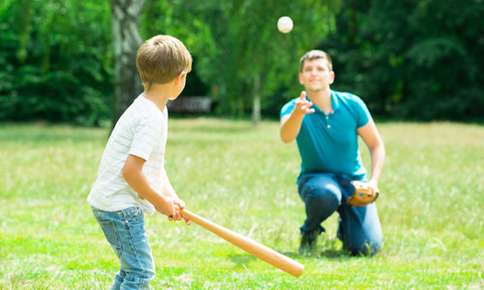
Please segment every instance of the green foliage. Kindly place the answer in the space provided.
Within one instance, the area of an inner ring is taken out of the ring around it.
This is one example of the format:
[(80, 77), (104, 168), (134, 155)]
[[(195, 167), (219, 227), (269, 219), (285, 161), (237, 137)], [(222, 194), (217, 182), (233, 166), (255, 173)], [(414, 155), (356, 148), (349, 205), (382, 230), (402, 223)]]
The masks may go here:
[[(198, 2), (172, 1), (167, 6), (167, 1), (157, 1), (146, 7), (146, 14), (143, 23), (144, 31), (153, 32), (153, 27), (158, 27), (161, 31), (180, 36), (197, 57), (197, 72), (205, 82), (211, 86), (212, 93), (219, 103), (219, 110), (224, 113), (242, 115), (252, 106), (252, 98), (256, 93), (263, 96), (262, 107), (271, 105), (273, 96), (281, 103), (282, 99), (296, 95), (298, 59), (307, 50), (317, 45), (333, 26), (333, 9), (337, 9), (339, 1), (277, 1), (273, 0), (255, 1), (202, 1)], [(279, 33), (276, 27), (277, 19), (284, 15), (290, 15), (296, 24), (292, 33), (286, 35)], [(256, 78), (260, 79), (261, 85), (260, 91), (255, 91), (254, 84)], [(282, 96), (278, 94), (282, 87), (284, 92)]]
[(112, 94), (111, 51), (110, 37), (111, 33), (109, 6), (98, 1), (35, 1), (9, 1), (0, 6), (0, 63), (5, 69), (0, 72), (0, 120), (43, 120), (69, 122), (86, 125), (97, 125), (101, 120), (110, 118), (110, 99)]
[[(266, 113), (275, 116), (284, 102), (297, 95), (301, 88), (297, 81), (298, 59), (305, 51), (319, 47), (333, 55), (337, 75), (335, 89), (352, 91), (363, 97), (374, 114), (391, 117), (429, 120), (436, 119), (464, 120), (484, 116), (483, 76), (484, 48), (480, 18), (484, 13), (484, 6), (480, 0), (461, 1), (417, 0), (404, 1), (334, 0), (323, 1), (309, 0), (218, 1), (148, 0), (145, 4), (139, 24), (143, 39), (159, 33), (175, 35), (185, 42), (194, 55), (194, 71), (189, 78), (185, 95), (207, 94), (217, 101), (220, 114), (238, 116), (248, 113), (255, 95), (262, 96), (262, 107)], [(5, 0), (0, 3), (0, 120), (46, 120), (98, 126), (102, 121), (111, 119), (113, 104), (113, 62), (111, 20), (109, 1)], [(278, 33), (275, 22), (282, 15), (290, 15), (295, 23), (294, 30), (288, 34)]]
[(363, 96), (375, 113), (401, 117), (427, 120), (436, 119), (461, 120), (468, 118), (480, 118), (484, 115), (483, 76), (480, 72), (484, 68), (483, 64), (484, 42), (481, 36), (480, 18), (484, 11), (484, 5), (479, 1), (440, 1), (436, 0), (418, 1), (363, 1), (345, 0), (340, 14), (337, 18), (337, 30), (320, 46), (333, 54), (336, 63), (337, 77), (336, 86), (346, 90), (352, 90)]
[[(378, 125), (387, 145), (388, 158), (379, 184), (383, 194), (377, 202), (383, 228), (385, 245), (382, 252), (371, 258), (351, 258), (340, 252), (341, 244), (336, 238), (337, 216), (332, 216), (324, 225), (327, 231), (313, 256), (305, 257), (297, 255), (299, 228), (304, 219), (304, 206), (296, 192), (295, 181), (299, 168), (296, 146), (282, 144), (277, 133), (280, 125), (276, 122), (262, 122), (256, 129), (248, 122), (196, 118), (171, 121), (166, 160), (167, 171), (177, 192), (191, 210), (220, 224), (258, 241), (305, 264), (305, 274), (296, 279), (249, 255), (198, 226), (169, 222), (160, 214), (146, 215), (146, 227), (155, 261), (157, 274), (152, 284), (153, 289), (439, 289), (482, 289), (484, 213), (483, 150), (484, 128), (480, 126), (443, 123), (422, 124), (414, 123), (387, 123)], [(119, 264), (86, 202), (86, 197), (94, 180), (106, 139), (107, 130), (51, 126), (34, 126), (4, 125), (0, 130), (0, 261), (0, 289), (108, 289), (114, 275), (119, 269)], [(368, 161), (367, 149), (362, 146), (362, 155)]]

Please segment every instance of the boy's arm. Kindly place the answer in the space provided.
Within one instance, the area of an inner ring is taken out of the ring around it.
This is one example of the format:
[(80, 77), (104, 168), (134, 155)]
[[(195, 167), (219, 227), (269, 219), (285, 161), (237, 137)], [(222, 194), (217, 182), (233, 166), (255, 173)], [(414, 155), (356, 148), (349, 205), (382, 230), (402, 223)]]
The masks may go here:
[(178, 206), (180, 206), (182, 210), (185, 206), (185, 203), (179, 198), (169, 179), (165, 169), (163, 167), (162, 174), (162, 179), (164, 183), (163, 186), (163, 192), (165, 195), (173, 197)]
[(366, 144), (370, 152), (371, 158), (371, 178), (368, 182), (372, 185), (378, 190), (378, 181), (382, 171), (385, 158), (385, 150), (384, 143), (381, 137), (373, 120), (371, 118), (368, 123), (362, 127), (357, 130), (358, 133)]
[(173, 197), (160, 194), (151, 187), (142, 172), (142, 170), (145, 160), (134, 155), (129, 155), (122, 170), (122, 175), (130, 187), (138, 193), (140, 197), (147, 200), (161, 213), (178, 220), (181, 218), (181, 214), (176, 205)]
[(169, 179), (165, 169), (163, 167), (162, 172), (162, 179), (164, 184), (163, 185), (163, 190), (165, 195), (171, 196), (175, 198), (179, 198), (178, 197)]
[[(170, 181), (167, 174), (165, 169), (163, 167), (162, 174), (162, 179), (164, 182), (163, 187), (163, 191), (165, 195), (173, 197), (175, 205), (177, 206), (180, 212), (184, 210), (185, 206), (185, 202), (179, 198)], [(182, 215), (181, 216), (185, 222), (185, 223), (190, 224), (190, 220)]]

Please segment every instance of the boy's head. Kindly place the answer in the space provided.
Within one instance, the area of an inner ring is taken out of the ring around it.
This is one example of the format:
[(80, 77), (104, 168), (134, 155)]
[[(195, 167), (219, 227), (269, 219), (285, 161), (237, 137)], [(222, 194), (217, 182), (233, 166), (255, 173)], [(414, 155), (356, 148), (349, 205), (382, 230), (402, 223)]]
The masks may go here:
[(333, 71), (332, 62), (331, 58), (329, 54), (321, 50), (312, 50), (307, 52), (301, 57), (300, 62), (299, 72), (302, 72), (304, 68), (306, 61), (311, 61), (319, 59), (321, 59), (325, 60), (327, 67), (329, 71)]
[(185, 74), (191, 71), (192, 63), (192, 57), (188, 50), (181, 41), (174, 37), (166, 35), (157, 35), (145, 41), (140, 47), (137, 52), (136, 60), (136, 64), (138, 72), (142, 81), (149, 87), (153, 84), (164, 84), (173, 80), (181, 74)]

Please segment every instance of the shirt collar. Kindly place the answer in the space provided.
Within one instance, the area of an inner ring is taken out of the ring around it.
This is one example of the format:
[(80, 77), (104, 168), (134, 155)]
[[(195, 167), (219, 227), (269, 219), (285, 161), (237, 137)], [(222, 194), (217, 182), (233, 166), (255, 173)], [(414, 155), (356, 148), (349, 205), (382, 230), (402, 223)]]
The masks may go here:
[[(335, 91), (331, 90), (330, 89), (330, 94), (332, 109), (333, 113), (338, 110), (340, 106), (340, 102)], [(305, 99), (309, 101), (311, 101), (307, 95), (306, 93)], [(321, 111), (317, 106), (313, 106), (319, 111)]]
[(335, 91), (331, 90), (330, 93), (332, 105), (333, 112), (337, 111), (338, 110), (340, 106), (340, 102)]

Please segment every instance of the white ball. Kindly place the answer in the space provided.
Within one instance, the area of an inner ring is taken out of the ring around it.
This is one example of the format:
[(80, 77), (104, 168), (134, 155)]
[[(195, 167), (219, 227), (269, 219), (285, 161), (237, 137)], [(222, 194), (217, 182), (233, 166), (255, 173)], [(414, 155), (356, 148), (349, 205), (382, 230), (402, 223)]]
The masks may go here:
[(291, 18), (287, 16), (283, 16), (278, 19), (277, 26), (278, 30), (283, 33), (289, 33), (293, 28), (293, 22)]

